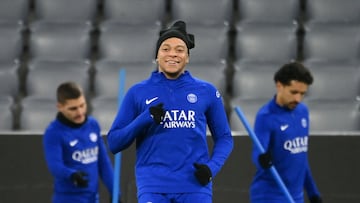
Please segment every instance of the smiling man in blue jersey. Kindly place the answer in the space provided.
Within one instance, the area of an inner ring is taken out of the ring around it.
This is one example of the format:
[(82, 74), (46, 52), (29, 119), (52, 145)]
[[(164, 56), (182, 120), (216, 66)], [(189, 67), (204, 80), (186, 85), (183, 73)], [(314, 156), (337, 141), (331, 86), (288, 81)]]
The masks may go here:
[(100, 127), (97, 121), (92, 117), (86, 115), (87, 111), (86, 99), (80, 86), (72, 82), (66, 82), (59, 85), (57, 92), (57, 104), (58, 112), (56, 118), (50, 123), (45, 132), (43, 139), (45, 158), (49, 169), (54, 179), (54, 192), (52, 200), (53, 203), (99, 203), (99, 177), (101, 178), (109, 193), (112, 194), (113, 186), (113, 170), (108, 153), (100, 133)]
[[(218, 174), (233, 149), (233, 140), (220, 93), (212, 84), (194, 77), (185, 68), (189, 60), (189, 50), (195, 46), (193, 34), (187, 34), (185, 21), (177, 21), (170, 27), (161, 31), (156, 46), (156, 59), (158, 67), (149, 78), (131, 87), (125, 96), (107, 137), (110, 149), (114, 154), (127, 148), (136, 140), (136, 173), (138, 203), (156, 202), (171, 203), (179, 202), (186, 203), (212, 203), (212, 179)], [(206, 133), (208, 127), (211, 133), (214, 143), (211, 155), (208, 147)]]
[(309, 138), (309, 115), (308, 108), (301, 102), (310, 85), (312, 84), (313, 78), (309, 70), (300, 63), (296, 62), (292, 62), (284, 65), (275, 73), (274, 77), (277, 93), (270, 101), (260, 108), (255, 118), (254, 130), (260, 142), (266, 151), (266, 153), (261, 154), (258, 148), (253, 147), (252, 157), (257, 169), (256, 173), (250, 188), (251, 203), (283, 203), (288, 201), (281, 189), (277, 184), (269, 169), (273, 165), (274, 165), (293, 199), (297, 203), (304, 203), (304, 197), (303, 190), (305, 189), (311, 203), (320, 203), (323, 201), (312, 177), (307, 155)]

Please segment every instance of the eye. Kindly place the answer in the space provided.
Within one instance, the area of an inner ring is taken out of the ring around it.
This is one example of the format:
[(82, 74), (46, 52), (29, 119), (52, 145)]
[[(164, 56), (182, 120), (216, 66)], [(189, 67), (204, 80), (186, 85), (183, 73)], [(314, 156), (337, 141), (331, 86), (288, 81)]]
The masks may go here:
[(183, 53), (184, 51), (184, 49), (180, 48), (178, 49), (177, 50), (178, 53)]

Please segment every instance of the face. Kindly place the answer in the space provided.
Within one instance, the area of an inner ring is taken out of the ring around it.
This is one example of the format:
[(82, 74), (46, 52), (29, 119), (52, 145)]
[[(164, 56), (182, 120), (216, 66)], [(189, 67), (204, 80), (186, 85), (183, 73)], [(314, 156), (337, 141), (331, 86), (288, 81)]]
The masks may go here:
[(189, 60), (188, 50), (186, 45), (185, 42), (178, 38), (172, 37), (174, 38), (169, 38), (163, 41), (159, 48), (157, 55), (158, 68), (160, 72), (163, 72), (168, 79), (175, 79), (178, 77), (185, 71), (185, 67)]
[(278, 82), (276, 84), (277, 91), (276, 102), (281, 106), (285, 107), (289, 109), (294, 109), (297, 105), (299, 103), (303, 100), (304, 96), (308, 89), (308, 85), (302, 82), (292, 80), (289, 85), (283, 85), (282, 83)]
[(84, 122), (86, 118), (87, 106), (84, 96), (82, 96), (77, 99), (73, 99), (67, 100), (64, 104), (60, 103), (57, 104), (58, 111), (62, 113), (66, 118), (74, 123), (79, 124), (83, 123)]

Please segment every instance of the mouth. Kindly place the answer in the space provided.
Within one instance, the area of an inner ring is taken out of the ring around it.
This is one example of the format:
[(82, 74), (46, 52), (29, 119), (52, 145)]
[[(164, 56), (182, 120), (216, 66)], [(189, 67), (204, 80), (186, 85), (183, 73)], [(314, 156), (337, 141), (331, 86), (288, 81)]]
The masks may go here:
[(170, 65), (175, 65), (179, 63), (178, 61), (171, 60), (167, 60), (166, 63)]

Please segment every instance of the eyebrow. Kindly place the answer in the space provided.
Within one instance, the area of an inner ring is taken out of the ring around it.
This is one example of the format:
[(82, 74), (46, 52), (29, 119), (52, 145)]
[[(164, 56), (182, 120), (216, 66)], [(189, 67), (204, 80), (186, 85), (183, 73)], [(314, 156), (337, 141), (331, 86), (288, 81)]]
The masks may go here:
[(178, 48), (176, 47), (181, 47), (185, 48), (187, 46), (185, 45), (179, 44), (174, 46), (170, 46), (172, 45), (168, 43), (165, 43), (161, 46), (166, 46), (173, 47)]

